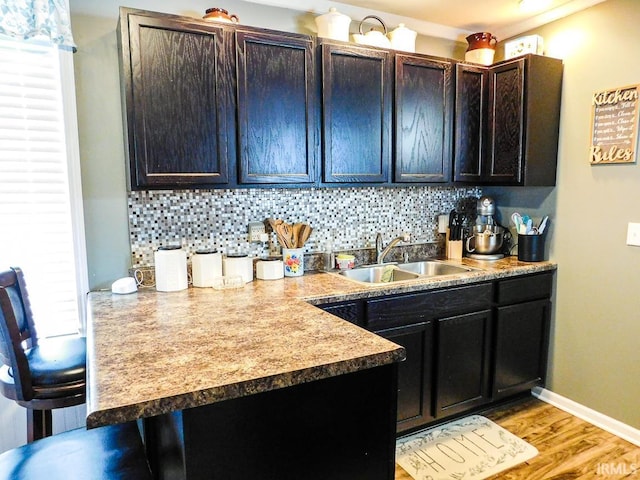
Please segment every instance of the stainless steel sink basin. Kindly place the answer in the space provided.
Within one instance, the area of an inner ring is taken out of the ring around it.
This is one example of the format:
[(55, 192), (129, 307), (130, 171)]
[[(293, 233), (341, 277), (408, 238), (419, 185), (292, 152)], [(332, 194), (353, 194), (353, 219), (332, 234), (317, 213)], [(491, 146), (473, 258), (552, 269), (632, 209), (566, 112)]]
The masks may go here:
[(387, 283), (410, 280), (419, 278), (419, 274), (402, 270), (393, 266), (385, 265), (376, 265), (374, 266), (367, 266), (354, 269), (341, 271), (339, 274), (347, 278), (361, 282), (374, 284), (377, 283)]
[(391, 283), (414, 280), (424, 278), (443, 276), (469, 272), (475, 269), (459, 265), (454, 265), (438, 261), (427, 260), (414, 262), (395, 264), (373, 265), (362, 266), (357, 268), (338, 272), (339, 275), (354, 281), (370, 285)]
[(435, 276), (448, 275), (472, 271), (472, 269), (464, 266), (453, 265), (435, 261), (421, 261), (417, 262), (412, 262), (399, 264), (397, 265), (399, 269), (415, 273), (426, 276)]

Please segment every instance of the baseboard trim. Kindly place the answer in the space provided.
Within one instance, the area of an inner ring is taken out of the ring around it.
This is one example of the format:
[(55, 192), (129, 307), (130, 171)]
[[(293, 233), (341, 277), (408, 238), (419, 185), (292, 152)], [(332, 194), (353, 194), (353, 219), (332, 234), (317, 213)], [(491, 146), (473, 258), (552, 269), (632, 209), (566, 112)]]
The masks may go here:
[(537, 387), (532, 390), (532, 395), (541, 400), (557, 407), (602, 429), (640, 447), (640, 430), (634, 428), (617, 420), (578, 403), (544, 388)]

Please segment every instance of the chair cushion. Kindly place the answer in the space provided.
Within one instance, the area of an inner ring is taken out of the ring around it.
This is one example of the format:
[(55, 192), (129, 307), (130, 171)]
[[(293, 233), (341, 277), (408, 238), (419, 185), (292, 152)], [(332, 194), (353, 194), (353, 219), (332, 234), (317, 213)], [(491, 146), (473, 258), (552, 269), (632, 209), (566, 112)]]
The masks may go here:
[(6, 452), (0, 455), (0, 480), (89, 480), (109, 479), (116, 480), (141, 480), (152, 479), (137, 426), (132, 422), (89, 430), (79, 429), (58, 434)]
[(34, 387), (41, 386), (49, 386), (86, 381), (86, 337), (76, 337), (63, 337), (39, 341), (38, 345), (26, 352)]

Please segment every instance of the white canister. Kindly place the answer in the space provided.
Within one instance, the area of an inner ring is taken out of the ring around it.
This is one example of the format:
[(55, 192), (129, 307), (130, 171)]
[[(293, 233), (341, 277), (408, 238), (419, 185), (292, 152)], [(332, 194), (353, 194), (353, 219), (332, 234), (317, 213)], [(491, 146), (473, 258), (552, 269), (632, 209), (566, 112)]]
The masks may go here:
[(222, 276), (222, 255), (216, 250), (197, 250), (192, 257), (192, 271), (193, 287), (212, 287), (214, 284), (214, 279)]
[(183, 290), (188, 288), (187, 263), (186, 252), (176, 245), (175, 247), (160, 247), (154, 254), (156, 285), (156, 290), (166, 292)]
[(284, 272), (283, 264), (282, 260), (275, 259), (257, 260), (256, 267), (256, 278), (263, 280), (274, 280), (283, 278)]
[(253, 281), (253, 258), (249, 257), (245, 254), (228, 254), (223, 260), (223, 274), (225, 277), (240, 276), (246, 284), (247, 283)]
[(391, 46), (393, 49), (413, 53), (415, 52), (415, 43), (417, 34), (418, 33), (408, 28), (401, 22), (399, 26), (388, 34), (391, 42)]
[(335, 7), (330, 8), (328, 13), (316, 17), (315, 21), (318, 31), (318, 36), (341, 41), (349, 41), (349, 27), (352, 19), (346, 15), (337, 12)]

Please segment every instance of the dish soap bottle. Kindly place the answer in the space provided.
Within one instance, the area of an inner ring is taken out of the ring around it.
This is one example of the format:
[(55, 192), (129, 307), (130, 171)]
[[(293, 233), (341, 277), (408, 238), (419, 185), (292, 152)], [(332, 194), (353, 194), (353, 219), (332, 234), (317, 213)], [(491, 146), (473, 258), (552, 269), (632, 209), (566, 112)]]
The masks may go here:
[(332, 241), (327, 241), (324, 246), (323, 255), (323, 266), (325, 271), (329, 271), (335, 269), (335, 258), (333, 250), (333, 245)]

